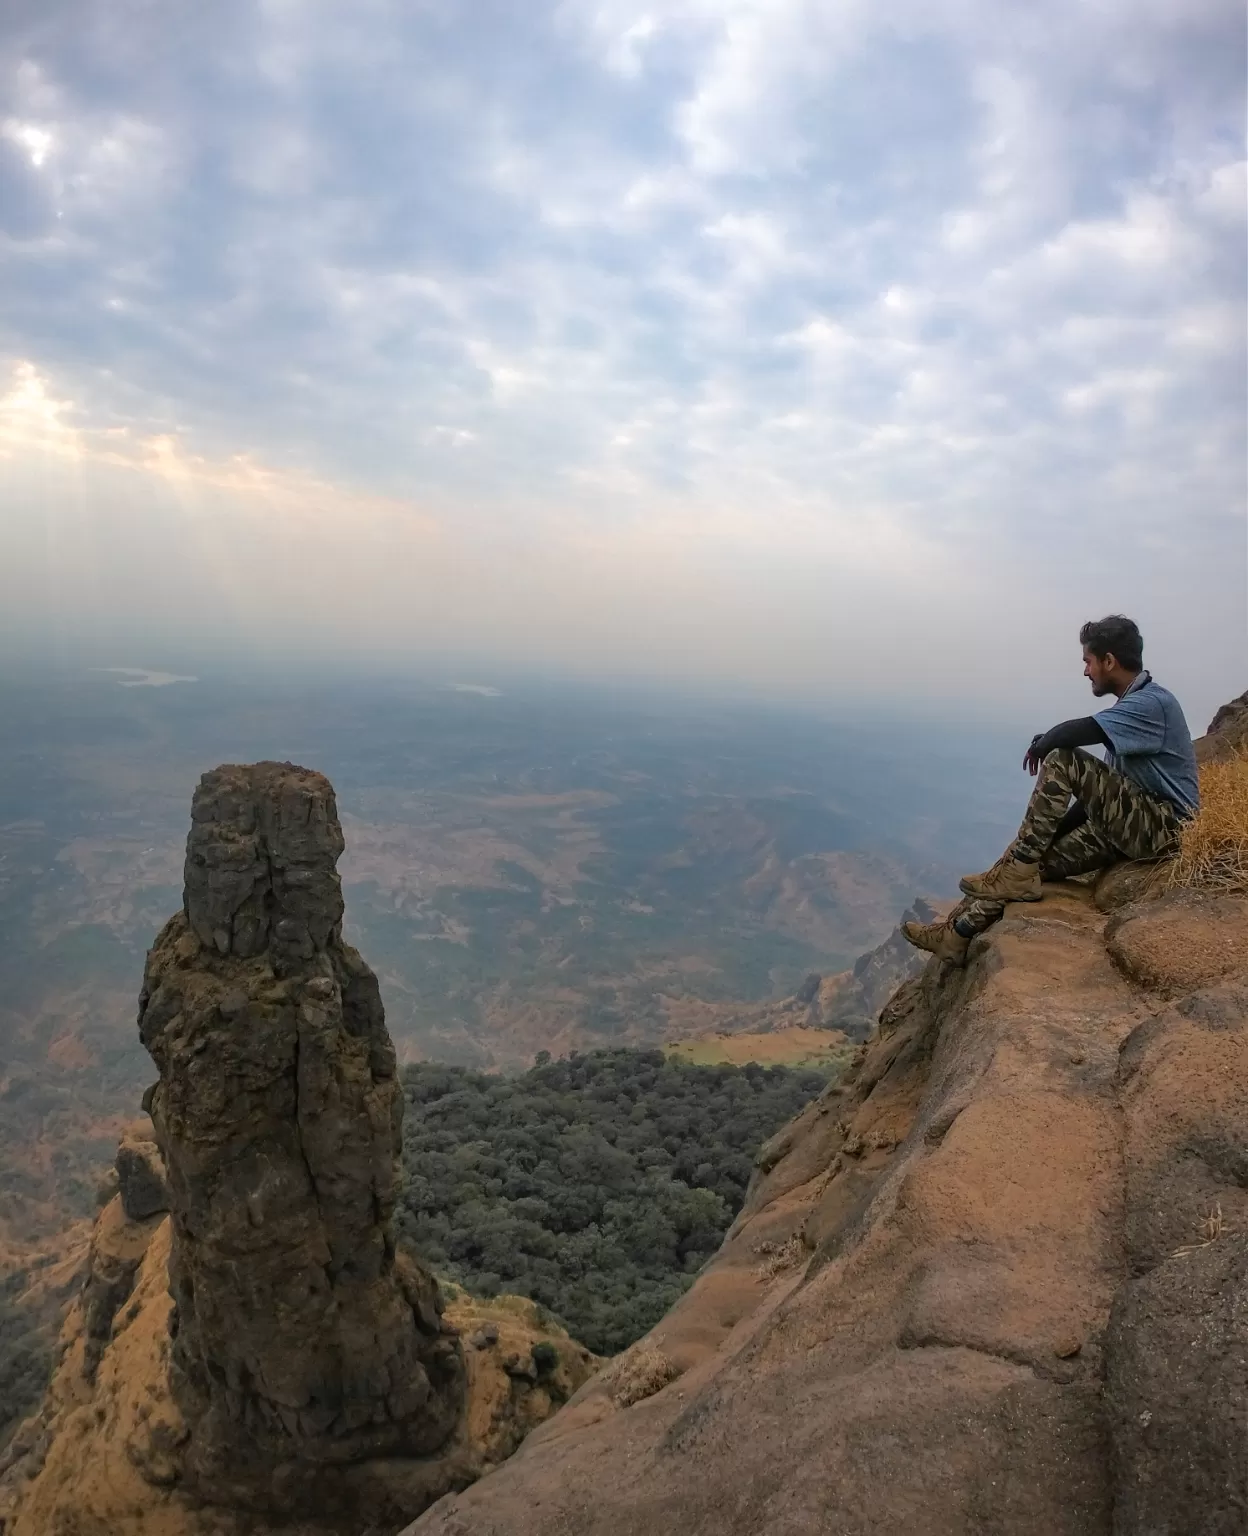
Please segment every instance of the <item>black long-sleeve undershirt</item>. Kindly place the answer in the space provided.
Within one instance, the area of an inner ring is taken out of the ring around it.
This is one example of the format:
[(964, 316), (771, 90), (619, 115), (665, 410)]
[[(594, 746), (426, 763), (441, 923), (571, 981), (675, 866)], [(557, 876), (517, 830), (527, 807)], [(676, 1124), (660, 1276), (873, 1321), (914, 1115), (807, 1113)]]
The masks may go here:
[(1094, 716), (1090, 716), (1066, 721), (1053, 727), (1033, 740), (1030, 754), (1042, 760), (1051, 751), (1060, 748), (1072, 748), (1082, 746), (1111, 746), (1110, 740)]

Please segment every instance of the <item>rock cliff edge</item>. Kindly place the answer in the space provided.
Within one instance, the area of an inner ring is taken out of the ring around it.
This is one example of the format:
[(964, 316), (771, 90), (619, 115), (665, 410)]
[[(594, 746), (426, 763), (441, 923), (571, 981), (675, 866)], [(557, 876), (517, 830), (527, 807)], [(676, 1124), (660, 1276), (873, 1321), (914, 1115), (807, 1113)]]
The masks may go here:
[[(1003, 921), (974, 942), (965, 972), (933, 962), (895, 993), (848, 1074), (762, 1149), (747, 1202), (716, 1259), (651, 1334), (589, 1384), (508, 1463), (468, 1490), (444, 1498), (410, 1528), (409, 1536), (759, 1536), (1001, 1536), (1241, 1536), (1248, 1527), (1248, 901), (1236, 895), (1169, 892), (1153, 871), (1119, 867), (1097, 884), (1047, 887), (1040, 905), (1010, 907)], [(1241, 699), (1201, 744), (1202, 762), (1242, 748), (1248, 712)]]
[[(587, 1354), (557, 1332), (557, 1373), (525, 1368), (540, 1319), (514, 1300), (491, 1322), (462, 1298), (442, 1315), (433, 1278), (390, 1237), (401, 1101), (374, 977), (341, 937), (340, 833), (328, 782), (290, 765), (260, 764), (205, 776), (188, 845), (185, 909), (168, 923), (149, 956), (139, 1024), (161, 1076), (118, 1154), (118, 1191), (95, 1224), (84, 1286), (47, 1403), (16, 1435), (0, 1468), (0, 1536), (392, 1535), (422, 1510), (408, 1536), (961, 1536), (1234, 1536), (1248, 1530), (1248, 897), (1166, 888), (1156, 868), (1118, 867), (1091, 885), (1052, 886), (974, 941), (965, 971), (933, 962), (894, 992), (847, 1073), (761, 1149), (749, 1195), (720, 1252), (652, 1333), (595, 1375)], [(1204, 763), (1243, 749), (1248, 738), (1248, 694), (1198, 746)]]

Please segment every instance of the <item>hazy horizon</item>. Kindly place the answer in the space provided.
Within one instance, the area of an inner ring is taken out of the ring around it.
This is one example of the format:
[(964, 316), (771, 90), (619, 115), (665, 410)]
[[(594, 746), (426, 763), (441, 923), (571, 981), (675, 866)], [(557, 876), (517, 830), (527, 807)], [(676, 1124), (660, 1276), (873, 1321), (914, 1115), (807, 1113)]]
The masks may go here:
[(7, 653), (181, 671), (214, 666), (290, 674), (326, 666), (350, 675), (550, 676), (783, 702), (1043, 722), (1094, 707), (1079, 674), (1077, 631), (1084, 619), (1124, 610), (1144, 629), (1147, 663), (1185, 702), (1194, 732), (1248, 683), (1248, 461), (1245, 437), (1244, 10), (1233, 0), (1021, 4), (968, 0), (865, 6), (772, 0), (445, 5), (260, 5), (120, 10), (97, 0), (11, 6), (0, 29), (0, 643)]
[[(597, 673), (588, 665), (538, 665), (513, 658), (434, 651), (361, 657), (351, 652), (301, 647), (299, 654), (274, 649), (263, 654), (222, 644), (196, 650), (172, 642), (119, 644), (113, 650), (94, 649), (61, 636), (56, 643), (28, 642), (8, 646), (0, 663), (0, 683), (38, 689), (88, 687), (149, 690), (148, 676), (161, 679), (155, 691), (186, 685), (296, 693), (323, 688), (327, 697), (352, 686), (397, 693), (459, 692), (481, 697), (487, 709), (492, 698), (583, 700), (591, 707), (709, 711), (765, 720), (913, 728), (922, 751), (923, 731), (935, 726), (955, 740), (963, 732), (967, 754), (975, 754), (993, 737), (1012, 741), (1056, 721), (1112, 707), (1113, 697), (1095, 698), (1082, 674), (1077, 639), (1052, 657), (1048, 671), (1028, 677), (1015, 688), (986, 686), (940, 696), (894, 677), (890, 686), (837, 688), (835, 675), (806, 684), (781, 677), (756, 680), (730, 676), (661, 675), (617, 666)], [(1163, 682), (1177, 690), (1194, 737), (1201, 734), (1220, 706), (1246, 690), (1248, 661), (1228, 653), (1218, 666), (1178, 677), (1152, 654), (1147, 658)]]

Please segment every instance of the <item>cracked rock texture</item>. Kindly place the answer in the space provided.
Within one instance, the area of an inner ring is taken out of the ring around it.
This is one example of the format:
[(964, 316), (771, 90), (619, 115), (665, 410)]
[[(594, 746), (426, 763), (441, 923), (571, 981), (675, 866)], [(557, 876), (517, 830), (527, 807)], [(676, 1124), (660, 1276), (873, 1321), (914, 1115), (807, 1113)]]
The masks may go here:
[(165, 1167), (171, 1218), (171, 1387), (187, 1429), (182, 1486), (207, 1500), (283, 1511), (333, 1497), (326, 1471), (370, 1458), (428, 1456), (450, 1437), (463, 1403), (463, 1364), (457, 1339), (443, 1332), (435, 1283), (418, 1264), (396, 1257), (391, 1225), (399, 1166), (402, 1095), (375, 975), (341, 936), (343, 900), (335, 863), (344, 848), (332, 788), (323, 776), (285, 763), (221, 767), (205, 775), (194, 797), (186, 860), (185, 909), (168, 922), (147, 957), (138, 1029), (161, 1074), (147, 1101)]

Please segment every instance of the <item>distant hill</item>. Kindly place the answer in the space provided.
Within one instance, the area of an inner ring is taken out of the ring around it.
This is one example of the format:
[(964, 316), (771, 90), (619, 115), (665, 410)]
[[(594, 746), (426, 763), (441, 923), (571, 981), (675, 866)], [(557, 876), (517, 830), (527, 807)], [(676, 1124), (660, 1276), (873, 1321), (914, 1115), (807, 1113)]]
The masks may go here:
[(964, 802), (934, 735), (919, 766), (899, 728), (822, 722), (766, 711), (541, 689), (493, 696), (418, 685), (177, 682), (161, 687), (125, 686), (110, 674), (0, 682), (0, 1132), (0, 1246), (91, 1212), (95, 1179), (150, 1074), (133, 1027), (144, 954), (164, 918), (180, 903), (187, 805), (200, 772), (222, 760), (295, 759), (332, 775), (346, 831), (347, 932), (378, 969), (390, 1027), (401, 1055), (489, 1069), (525, 1069), (539, 1051), (653, 1045), (714, 1030), (753, 1029), (752, 1010), (790, 997), (807, 974), (835, 975), (891, 932), (906, 901), (988, 858), (1005, 819), (994, 821), (991, 773), (968, 786), (981, 821), (968, 834), (957, 825)]

